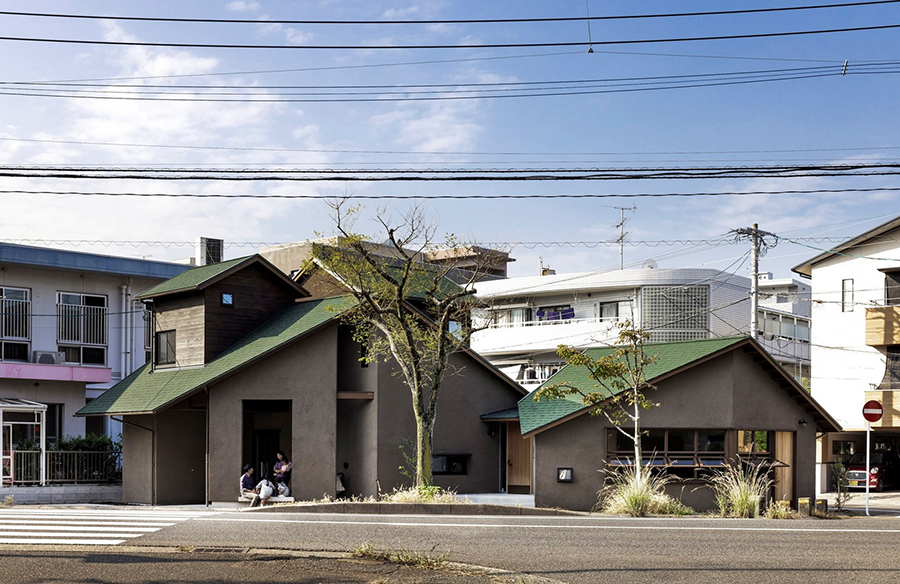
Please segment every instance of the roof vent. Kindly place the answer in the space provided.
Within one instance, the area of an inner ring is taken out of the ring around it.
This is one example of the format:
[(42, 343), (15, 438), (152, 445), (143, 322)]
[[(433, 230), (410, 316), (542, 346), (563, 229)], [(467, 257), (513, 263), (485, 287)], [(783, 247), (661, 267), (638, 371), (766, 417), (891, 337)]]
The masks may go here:
[(224, 240), (203, 237), (199, 237), (197, 242), (196, 257), (195, 265), (202, 266), (220, 263), (223, 261)]

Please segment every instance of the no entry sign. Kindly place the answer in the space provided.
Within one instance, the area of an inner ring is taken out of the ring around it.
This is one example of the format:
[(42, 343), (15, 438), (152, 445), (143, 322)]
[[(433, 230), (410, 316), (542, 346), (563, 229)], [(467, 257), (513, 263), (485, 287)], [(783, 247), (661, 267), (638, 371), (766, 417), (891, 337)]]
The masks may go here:
[(879, 401), (871, 400), (866, 402), (863, 408), (863, 415), (866, 420), (870, 422), (877, 422), (882, 418), (883, 412), (882, 404)]

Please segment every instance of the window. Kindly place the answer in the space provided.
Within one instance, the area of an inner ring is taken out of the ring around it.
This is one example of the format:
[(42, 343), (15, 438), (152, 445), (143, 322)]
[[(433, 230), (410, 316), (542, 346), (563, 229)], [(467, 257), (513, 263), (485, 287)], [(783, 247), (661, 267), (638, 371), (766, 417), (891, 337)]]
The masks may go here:
[[(707, 475), (709, 468), (723, 467), (725, 463), (725, 430), (710, 430), (678, 429), (650, 429), (645, 431), (641, 441), (643, 463), (669, 475), (686, 479), (699, 478)], [(630, 438), (615, 429), (609, 429), (607, 438), (608, 450), (608, 463), (612, 466), (624, 466), (633, 464), (634, 446)]]
[(464, 475), (468, 474), (468, 466), (469, 454), (442, 454), (440, 455), (435, 455), (432, 460), (432, 471), (434, 475)]
[(832, 444), (832, 454), (837, 455), (853, 455), (855, 452), (855, 441), (833, 441)]
[(108, 340), (108, 312), (106, 296), (63, 292), (58, 292), (57, 297), (57, 333), (58, 351), (65, 353), (65, 359), (67, 363), (102, 366), (106, 364), (106, 347)]
[(169, 331), (164, 331), (156, 333), (156, 358), (155, 363), (158, 365), (176, 364), (176, 333), (173, 329)]
[(221, 297), (221, 306), (234, 307), (234, 293), (222, 292)]
[(737, 430), (737, 437), (738, 453), (740, 457), (746, 461), (758, 463), (770, 459), (770, 447), (772, 446), (771, 433), (766, 431), (752, 430)]
[(896, 272), (890, 272), (885, 274), (885, 304), (891, 306), (900, 304), (900, 273)]
[(844, 279), (842, 282), (842, 289), (841, 308), (842, 312), (853, 312), (854, 304), (854, 284), (853, 279)]
[(28, 362), (31, 321), (31, 303), (29, 299), (30, 291), (26, 289), (4, 287), (0, 287), (0, 360)]
[(150, 362), (152, 358), (152, 340), (153, 336), (152, 332), (153, 330), (152, 313), (148, 310), (144, 309), (143, 314), (144, 338), (144, 363)]
[(617, 321), (619, 316), (619, 302), (601, 302), (594, 305), (594, 316), (601, 321)]

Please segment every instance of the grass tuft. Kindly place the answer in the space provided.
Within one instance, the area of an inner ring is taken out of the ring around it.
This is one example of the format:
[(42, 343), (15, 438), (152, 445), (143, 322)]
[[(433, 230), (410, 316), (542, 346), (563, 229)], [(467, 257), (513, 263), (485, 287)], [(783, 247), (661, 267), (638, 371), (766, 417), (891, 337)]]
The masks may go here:
[(663, 475), (654, 475), (649, 468), (643, 467), (637, 471), (634, 467), (626, 467), (620, 470), (607, 472), (607, 483), (598, 493), (598, 506), (603, 512), (627, 514), (636, 517), (651, 515), (685, 515), (694, 514), (693, 510), (665, 493), (665, 487), (672, 479)]
[(15, 503), (14, 496), (11, 494), (7, 494), (2, 503), (0, 503), (0, 506), (7, 507), (11, 507), (15, 505)]
[(766, 509), (764, 516), (769, 519), (799, 519), (800, 517), (799, 513), (791, 509), (789, 501), (773, 501)]
[(352, 554), (353, 557), (357, 558), (391, 562), (391, 563), (431, 570), (438, 570), (444, 568), (449, 559), (449, 554), (440, 554), (436, 556), (426, 553), (407, 550), (403, 549), (395, 550), (379, 550), (367, 542), (356, 548)]
[(758, 465), (739, 462), (735, 464), (726, 464), (725, 470), (715, 470), (710, 479), (720, 513), (723, 517), (750, 518), (759, 516), (762, 503), (766, 498), (769, 489), (774, 483)]

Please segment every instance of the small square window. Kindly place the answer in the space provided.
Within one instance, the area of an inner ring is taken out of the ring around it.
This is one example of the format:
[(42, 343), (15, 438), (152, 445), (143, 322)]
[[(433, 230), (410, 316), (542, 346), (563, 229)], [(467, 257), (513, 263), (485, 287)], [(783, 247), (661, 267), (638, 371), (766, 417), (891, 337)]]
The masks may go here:
[(222, 306), (234, 306), (234, 297), (233, 293), (222, 292), (221, 297), (221, 302)]

